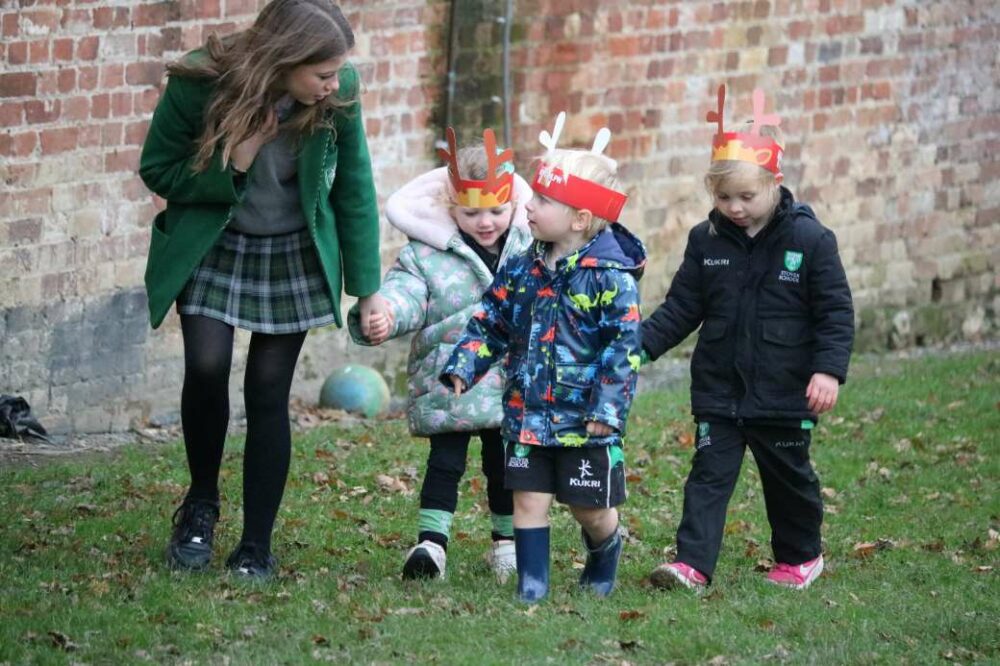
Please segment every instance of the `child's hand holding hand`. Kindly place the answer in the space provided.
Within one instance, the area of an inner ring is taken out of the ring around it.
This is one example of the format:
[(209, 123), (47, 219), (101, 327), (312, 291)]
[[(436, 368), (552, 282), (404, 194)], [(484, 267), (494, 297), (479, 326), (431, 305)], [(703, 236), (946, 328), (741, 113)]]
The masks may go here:
[(460, 396), (467, 388), (464, 381), (459, 377), (455, 375), (449, 375), (451, 382), (453, 386), (455, 395)]
[(380, 344), (386, 340), (391, 332), (394, 322), (392, 310), (387, 301), (377, 293), (365, 297), (359, 298), (358, 303), (361, 332), (365, 339), (376, 345)]
[(604, 437), (612, 434), (613, 428), (606, 424), (594, 421), (586, 421), (586, 434), (600, 437)]
[(818, 415), (831, 410), (836, 404), (839, 391), (839, 381), (833, 376), (823, 373), (814, 373), (807, 387), (806, 394), (809, 410)]
[(370, 343), (374, 345), (379, 345), (387, 340), (392, 328), (392, 316), (384, 313), (373, 313), (369, 319), (369, 332), (367, 338)]

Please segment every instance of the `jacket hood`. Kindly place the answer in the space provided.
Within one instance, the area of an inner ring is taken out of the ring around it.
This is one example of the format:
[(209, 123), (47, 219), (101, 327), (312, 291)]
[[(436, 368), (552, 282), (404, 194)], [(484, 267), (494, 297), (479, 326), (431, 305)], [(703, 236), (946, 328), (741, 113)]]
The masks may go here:
[[(640, 279), (643, 273), (647, 257), (646, 251), (642, 241), (620, 223), (611, 223), (575, 253), (559, 260), (556, 270), (562, 270), (564, 266), (584, 268), (613, 268), (627, 271), (633, 274), (636, 280)], [(544, 261), (544, 254), (548, 245), (547, 243), (536, 241), (533, 248), (534, 257), (538, 261)]]
[[(390, 224), (411, 239), (419, 241), (439, 250), (446, 250), (452, 238), (460, 233), (458, 227), (450, 214), (448, 203), (451, 188), (447, 167), (439, 167), (413, 179), (391, 195), (386, 203), (386, 216)], [(511, 225), (527, 232), (528, 226), (524, 204), (534, 195), (529, 185), (520, 175), (514, 174), (514, 195), (517, 201)]]

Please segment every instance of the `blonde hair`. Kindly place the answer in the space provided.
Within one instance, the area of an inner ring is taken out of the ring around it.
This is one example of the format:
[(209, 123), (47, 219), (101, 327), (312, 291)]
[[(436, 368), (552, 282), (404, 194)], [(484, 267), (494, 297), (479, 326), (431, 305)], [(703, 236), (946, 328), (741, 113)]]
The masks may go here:
[[(735, 160), (712, 161), (704, 177), (704, 185), (708, 193), (714, 200), (720, 189), (734, 177), (747, 177), (756, 178), (758, 186), (770, 190), (772, 214), (780, 201), (780, 189), (774, 173), (760, 166), (745, 161)], [(783, 135), (779, 127), (768, 125), (761, 125), (759, 134), (773, 138), (780, 145), (784, 146), (784, 140)], [(743, 133), (749, 133), (753, 125), (753, 121), (746, 121), (739, 131)], [(709, 234), (714, 236), (719, 234), (714, 222), (709, 221)]]
[[(617, 162), (611, 158), (585, 150), (557, 149), (538, 159), (569, 175), (594, 182), (607, 188), (617, 191), (622, 191), (622, 187), (617, 175)], [(589, 239), (596, 235), (607, 227), (610, 222), (606, 219), (593, 215), (591, 222), (585, 233), (585, 237)], [(569, 206), (553, 201), (569, 210), (576, 210)]]
[[(759, 178), (759, 184), (764, 187), (777, 185), (774, 174), (766, 169), (747, 162), (735, 160), (712, 161), (704, 177), (704, 185), (709, 194), (714, 197), (722, 186), (732, 177), (750, 175), (749, 168), (754, 169), (753, 173)], [(764, 125), (760, 127), (760, 135), (771, 137), (783, 147), (784, 141), (780, 128), (769, 125)], [(749, 133), (753, 125), (753, 121), (746, 121), (738, 132)]]
[[(489, 165), (484, 145), (480, 139), (457, 150), (455, 160), (459, 173), (459, 177), (465, 180), (486, 180)], [(446, 205), (453, 207), (458, 205), (456, 199), (456, 192), (449, 178), (446, 197)], [(514, 193), (512, 192), (510, 201), (514, 201)]]
[[(252, 26), (244, 31), (222, 38), (213, 33), (204, 44), (205, 57), (189, 56), (168, 65), (168, 75), (215, 79), (215, 89), (204, 116), (204, 129), (198, 140), (194, 170), (205, 171), (214, 155), (221, 145), (223, 165), (228, 164), (232, 149), (263, 127), (267, 119), (267, 113), (284, 93), (280, 89), (280, 84), (288, 73), (297, 66), (321, 63), (343, 57), (354, 45), (354, 34), (341, 9), (330, 0), (271, 0), (262, 10)], [(301, 136), (310, 133), (319, 126), (328, 126), (330, 111), (346, 109), (355, 99), (346, 99), (334, 94), (313, 105), (302, 109), (284, 124)]]

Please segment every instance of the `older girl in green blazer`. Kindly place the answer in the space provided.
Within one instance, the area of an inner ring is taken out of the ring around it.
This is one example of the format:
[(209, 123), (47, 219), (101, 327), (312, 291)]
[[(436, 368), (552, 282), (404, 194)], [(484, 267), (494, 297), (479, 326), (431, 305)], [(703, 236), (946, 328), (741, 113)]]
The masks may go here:
[(362, 326), (377, 329), (387, 324), (372, 313), (380, 280), (378, 217), (371, 167), (360, 109), (358, 73), (345, 60), (354, 43), (353, 31), (339, 8), (329, 0), (271, 0), (249, 29), (222, 39), (212, 35), (203, 48), (168, 66), (169, 81), (155, 112), (141, 155), (140, 176), (168, 204), (154, 222), (145, 278), (152, 326), (158, 327), (175, 301), (184, 341), (185, 372), (180, 411), (192, 486), (175, 516), (166, 559), (172, 567), (195, 570), (209, 566), (219, 506), (218, 479), (229, 415), (228, 388), (235, 327), (252, 331), (244, 385), (247, 431), (244, 459), (244, 524), (241, 540), (226, 562), (237, 575), (267, 578), (275, 572), (270, 536), (286, 482), (290, 457), (289, 393), (295, 365), (308, 329), (340, 322), (340, 291), (359, 297)]

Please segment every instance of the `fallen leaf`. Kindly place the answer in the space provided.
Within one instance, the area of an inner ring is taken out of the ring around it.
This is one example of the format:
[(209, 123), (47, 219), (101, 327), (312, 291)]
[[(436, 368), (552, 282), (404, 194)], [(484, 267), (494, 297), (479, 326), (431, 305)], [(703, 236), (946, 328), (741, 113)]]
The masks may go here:
[(993, 571), (993, 566), (989, 565), (981, 565), (983, 566), (978, 566), (973, 569), (973, 572), (978, 573), (988, 573)]
[(644, 613), (640, 611), (636, 610), (629, 610), (625, 611), (620, 611), (619, 616), (620, 621), (625, 622), (635, 620), (644, 617)]
[(823, 498), (829, 499), (833, 499), (837, 497), (837, 492), (833, 488), (827, 487), (821, 488), (821, 494)]
[(75, 651), (78, 647), (67, 635), (61, 632), (53, 630), (49, 630), (48, 634), (53, 646), (67, 652)]
[(637, 640), (621, 641), (620, 639), (619, 644), (620, 649), (624, 651), (631, 651), (641, 648), (641, 642)]
[(693, 447), (694, 443), (694, 435), (688, 431), (684, 431), (677, 436), (677, 441), (681, 449), (685, 449)]
[(412, 491), (402, 480), (397, 477), (391, 476), (384, 474), (378, 474), (375, 478), (376, 483), (381, 490), (389, 492), (397, 492), (406, 495), (410, 494)]
[(749, 523), (744, 520), (734, 520), (736, 521), (731, 521), (725, 525), (724, 532), (725, 535), (731, 535), (749, 531), (750, 527)]

